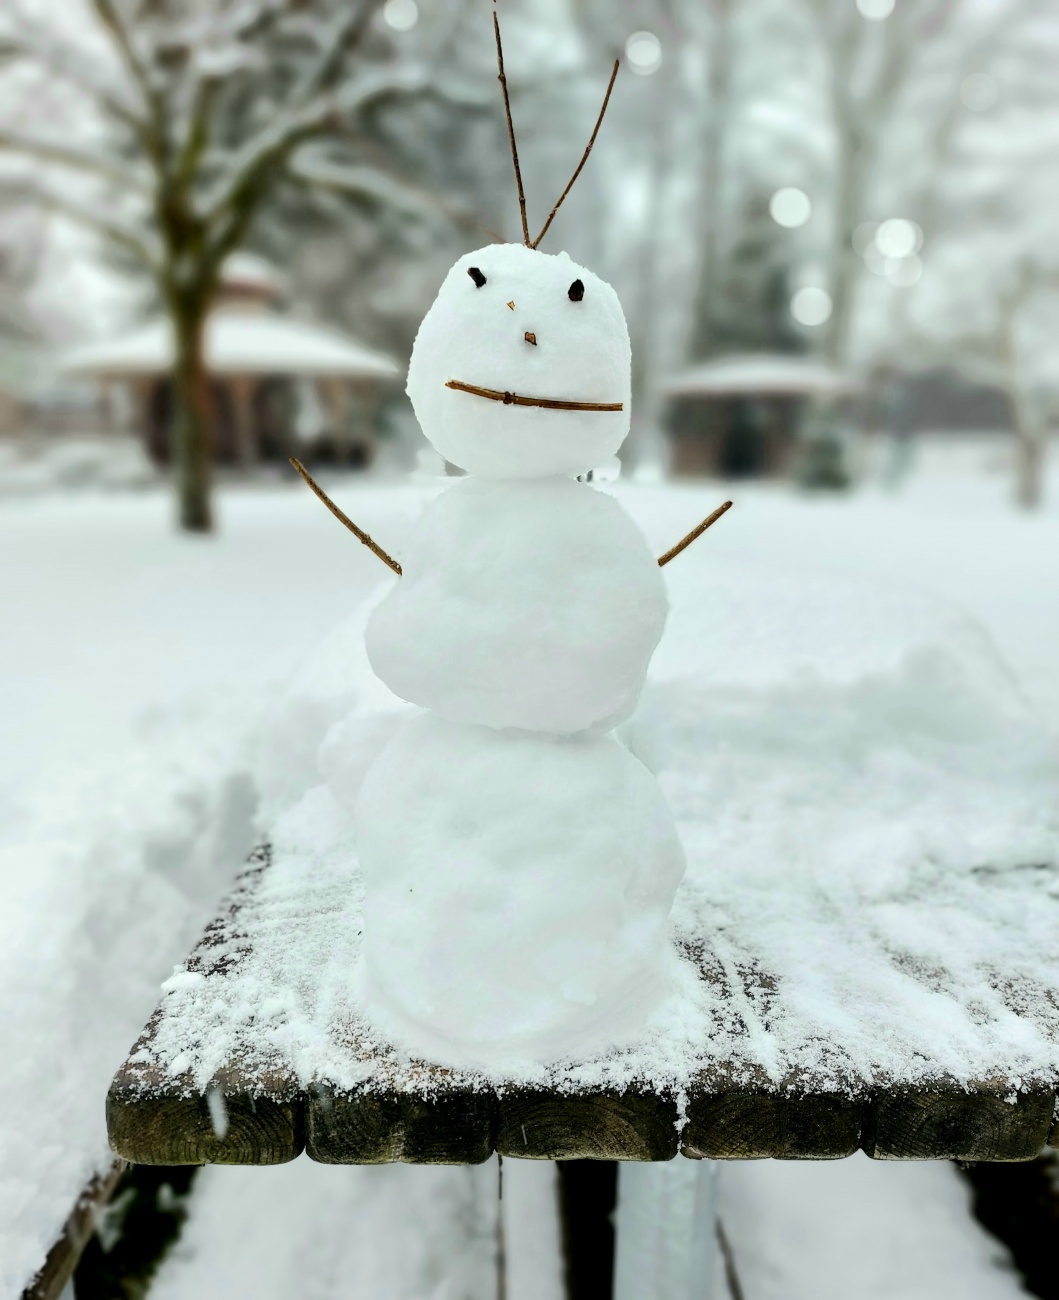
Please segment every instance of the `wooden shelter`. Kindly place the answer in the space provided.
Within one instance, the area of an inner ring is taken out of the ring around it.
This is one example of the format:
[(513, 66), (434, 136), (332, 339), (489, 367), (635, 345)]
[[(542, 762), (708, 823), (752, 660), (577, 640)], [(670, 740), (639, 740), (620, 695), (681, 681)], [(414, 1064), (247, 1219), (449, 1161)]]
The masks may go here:
[(667, 379), (662, 389), (670, 400), (668, 430), (673, 474), (683, 476), (784, 478), (791, 467), (802, 411), (808, 398), (843, 398), (858, 387), (852, 378), (820, 361), (799, 355), (765, 353), (727, 356), (696, 365)]
[[(284, 461), (292, 454), (362, 466), (371, 463), (375, 448), (374, 412), (380, 386), (398, 379), (401, 369), (394, 358), (369, 348), (338, 331), (286, 315), (276, 309), (281, 287), (274, 271), (257, 258), (238, 254), (225, 265), (220, 296), (206, 327), (206, 361), (212, 380), (214, 458), (218, 464), (251, 467), (263, 461)], [(63, 359), (66, 373), (93, 378), (103, 386), (116, 407), (123, 401), (155, 464), (169, 462), (174, 345), (169, 320), (158, 317), (121, 336), (74, 349)]]

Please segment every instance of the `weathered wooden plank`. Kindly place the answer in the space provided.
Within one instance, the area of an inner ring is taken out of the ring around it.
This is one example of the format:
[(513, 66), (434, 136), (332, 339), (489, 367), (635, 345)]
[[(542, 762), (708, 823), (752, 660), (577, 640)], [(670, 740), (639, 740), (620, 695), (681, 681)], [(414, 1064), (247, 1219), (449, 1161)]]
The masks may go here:
[[(744, 1067), (737, 1075), (728, 1063), (714, 1063), (689, 1087), (685, 1123), (681, 1136), (681, 1153), (691, 1158), (730, 1159), (839, 1159), (853, 1154), (858, 1148), (866, 1101), (831, 1088), (822, 1088), (802, 1074), (778, 1081), (770, 1080), (762, 1069)], [(779, 997), (780, 980), (774, 973), (743, 961), (723, 963), (706, 942), (685, 945), (686, 954), (696, 965), (726, 1015), (736, 1018), (741, 1032), (749, 1034), (752, 1029), (767, 1031)]]
[(286, 1075), (265, 1070), (244, 1070), (234, 1066), (219, 1072), (204, 1093), (188, 1078), (160, 1081), (151, 1072), (126, 1063), (115, 1078), (107, 1095), (106, 1112), (111, 1149), (130, 1163), (161, 1165), (214, 1164), (274, 1165), (293, 1160), (304, 1148), (304, 1099)]
[[(257, 1062), (250, 1056), (219, 1071), (203, 1091), (188, 1074), (170, 1076), (156, 1063), (151, 1046), (164, 1010), (164, 1003), (157, 1010), (110, 1086), (106, 1104), (108, 1134), (113, 1151), (132, 1163), (164, 1165), (202, 1164), (206, 1163), (266, 1165), (285, 1163), (303, 1151), (305, 1098), (290, 1073), (274, 1064)], [(207, 981), (224, 974), (247, 953), (248, 945), (239, 920), (240, 912), (254, 892), (271, 860), (267, 846), (255, 851), (222, 913), (213, 921), (187, 961), (187, 970), (202, 974)]]
[(27, 1288), (23, 1291), (21, 1300), (58, 1300), (74, 1272), (83, 1251), (92, 1235), (100, 1214), (109, 1201), (125, 1168), (125, 1160), (118, 1159), (113, 1161), (108, 1169), (92, 1178), (80, 1194), (65, 1223), (62, 1232), (50, 1249), (40, 1270)]
[(1037, 1156), (1046, 1144), (1054, 1112), (1055, 1096), (1052, 1089), (1041, 1087), (1014, 1094), (1003, 1081), (987, 1081), (968, 1091), (956, 1085), (933, 1084), (920, 1089), (901, 1088), (877, 1093), (867, 1115), (861, 1147), (873, 1159), (953, 1159), (996, 1162), (1030, 1160)]
[(395, 1162), (430, 1164), (474, 1164), (486, 1161), (494, 1151), (495, 1099), (492, 1093), (463, 1087), (426, 1095), (403, 1091), (376, 1092), (366, 1088), (343, 1092), (325, 1085), (312, 1088), (308, 1102), (306, 1150), (311, 1159), (328, 1164), (369, 1164)]
[(569, 1093), (539, 1089), (509, 1089), (499, 1095), (496, 1146), (501, 1155), (552, 1160), (577, 1158), (652, 1161), (673, 1159), (677, 1152), (677, 1106), (674, 1097), (647, 1090), (608, 1091)]
[(727, 1159), (835, 1159), (847, 1157), (858, 1150), (867, 1102), (833, 1091), (814, 1092), (803, 1089), (780, 1090), (761, 1087), (732, 1086), (727, 1088), (691, 1092), (687, 1108), (687, 1123), (681, 1136), (681, 1153), (692, 1158)]

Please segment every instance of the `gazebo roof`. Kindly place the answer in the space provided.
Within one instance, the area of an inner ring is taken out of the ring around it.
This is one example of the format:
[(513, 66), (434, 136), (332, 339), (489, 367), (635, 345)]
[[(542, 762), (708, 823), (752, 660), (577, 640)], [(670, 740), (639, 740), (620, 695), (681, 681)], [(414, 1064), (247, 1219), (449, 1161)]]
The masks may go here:
[[(389, 355), (374, 351), (338, 331), (266, 311), (251, 311), (223, 304), (209, 316), (206, 333), (206, 361), (210, 373), (220, 376), (255, 375), (292, 375), (320, 377), (352, 377), (395, 378), (401, 373), (398, 363)], [(110, 378), (163, 375), (172, 368), (175, 349), (170, 321), (160, 317), (116, 338), (71, 349), (63, 358), (63, 369), (72, 374)]]
[(283, 276), (270, 262), (252, 253), (240, 250), (229, 255), (221, 269), (221, 280), (222, 290), (254, 290), (270, 297), (276, 296), (282, 288)]
[(757, 394), (776, 396), (848, 392), (858, 387), (857, 379), (819, 360), (796, 355), (759, 353), (728, 356), (697, 365), (667, 378), (663, 384), (663, 390), (670, 395), (705, 395), (716, 396)]

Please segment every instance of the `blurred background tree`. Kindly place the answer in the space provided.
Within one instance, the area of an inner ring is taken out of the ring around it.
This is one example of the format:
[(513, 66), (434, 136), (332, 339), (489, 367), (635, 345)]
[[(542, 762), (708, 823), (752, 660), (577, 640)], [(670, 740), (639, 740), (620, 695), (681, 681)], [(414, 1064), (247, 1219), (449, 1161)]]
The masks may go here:
[[(1037, 501), (1056, 389), (1046, 361), (1050, 252), (1048, 221), (1057, 168), (1054, 67), (1059, 37), (1046, 0), (631, 0), (618, 8), (602, 0), (511, 0), (503, 5), (512, 96), (532, 220), (542, 220), (566, 180), (594, 118), (612, 58), (625, 66), (592, 159), (544, 244), (594, 266), (619, 289), (634, 338), (635, 410), (625, 462), (666, 469), (673, 448), (667, 381), (684, 366), (737, 352), (810, 353), (869, 388), (876, 374), (950, 367), (1007, 393), (1018, 456), (1018, 498)], [(89, 224), (146, 273), (175, 327), (181, 516), (187, 527), (208, 525), (208, 452), (200, 341), (225, 253), (244, 244), (282, 266), (293, 310), (343, 326), (402, 359), (444, 270), (462, 250), (517, 233), (517, 215), (486, 3), (469, 0), (441, 4), (394, 0), (77, 0), (93, 21), (59, 27), (44, 6), (13, 0), (6, 13), (5, 146), (36, 158), (38, 172), (22, 172), (17, 192)], [(410, 409), (395, 397), (381, 412), (406, 447), (415, 441)], [(830, 429), (824, 400), (793, 405), (788, 425)], [(1004, 340), (1010, 300), (1021, 324)], [(1011, 296), (1026, 267), (1032, 291)]]
[[(149, 274), (173, 329), (174, 448), (180, 524), (188, 531), (211, 529), (209, 391), (204, 355), (205, 327), (225, 259), (245, 242), (254, 220), (281, 182), (312, 184), (311, 172), (299, 169), (303, 149), (323, 139), (357, 157), (358, 117), (379, 100), (419, 88), (419, 72), (370, 47), (369, 28), (378, 3), (253, 4), (205, 6), (178, 0), (91, 0), (103, 45), (95, 59), (50, 27), (21, 12), (3, 47), (8, 58), (29, 61), (40, 75), (65, 82), (73, 101), (86, 100), (100, 117), (99, 140), (91, 149), (41, 125), (28, 99), (22, 122), (0, 132), (0, 145), (57, 169), (75, 172), (97, 182), (74, 198), (70, 186), (41, 179), (23, 182), (23, 195), (84, 223), (134, 259)], [(345, 184), (389, 200), (394, 188), (371, 166), (345, 172)]]

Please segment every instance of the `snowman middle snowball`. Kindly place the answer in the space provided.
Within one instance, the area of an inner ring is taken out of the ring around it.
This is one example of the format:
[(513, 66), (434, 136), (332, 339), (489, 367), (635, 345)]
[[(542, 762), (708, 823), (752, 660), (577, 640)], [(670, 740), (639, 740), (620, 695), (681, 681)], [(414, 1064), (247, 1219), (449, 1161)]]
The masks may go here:
[(366, 890), (364, 948), (369, 1010), (381, 1027), (414, 1049), (458, 1063), (525, 1056), (543, 1062), (578, 1049), (597, 1052), (635, 1037), (667, 987), (675, 958), (667, 937), (667, 918), (685, 861), (671, 818), (652, 774), (605, 733), (634, 710), (668, 610), (662, 574), (644, 538), (615, 500), (574, 477), (611, 459), (629, 428), (630, 346), (624, 315), (613, 288), (563, 254), (553, 257), (519, 245), (493, 245), (463, 256), (450, 271), (417, 334), (406, 386), (424, 434), (440, 453), (469, 474), (426, 506), (402, 552), (402, 576), (371, 616), (365, 640), (373, 671), (399, 696), (432, 712), (437, 722), (409, 722), (368, 772), (355, 809)]

